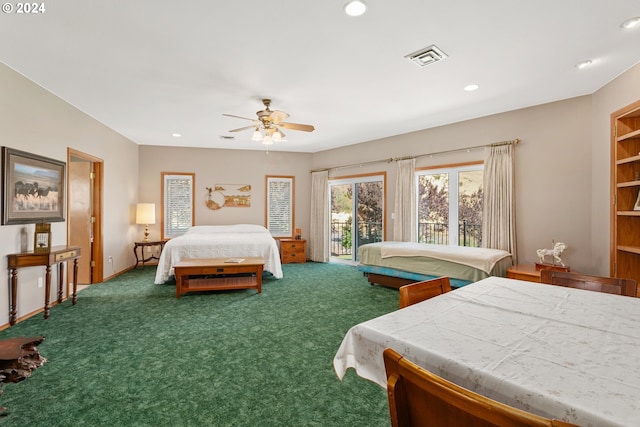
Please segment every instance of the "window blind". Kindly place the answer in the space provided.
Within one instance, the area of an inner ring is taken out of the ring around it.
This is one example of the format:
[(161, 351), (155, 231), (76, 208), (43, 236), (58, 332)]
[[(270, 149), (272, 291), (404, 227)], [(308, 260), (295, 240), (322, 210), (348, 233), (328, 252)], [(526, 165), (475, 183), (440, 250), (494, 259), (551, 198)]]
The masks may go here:
[(193, 211), (192, 213), (193, 201), (193, 180), (192, 176), (186, 175), (164, 175), (164, 238), (171, 238), (179, 236), (185, 233), (192, 225)]

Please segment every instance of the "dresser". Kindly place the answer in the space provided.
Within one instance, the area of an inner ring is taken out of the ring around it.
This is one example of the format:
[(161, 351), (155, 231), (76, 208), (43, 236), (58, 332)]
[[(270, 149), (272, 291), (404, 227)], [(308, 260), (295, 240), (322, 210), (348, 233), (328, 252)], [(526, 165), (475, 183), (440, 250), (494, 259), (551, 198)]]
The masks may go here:
[(306, 240), (288, 239), (280, 239), (280, 256), (282, 264), (295, 263), (306, 263)]

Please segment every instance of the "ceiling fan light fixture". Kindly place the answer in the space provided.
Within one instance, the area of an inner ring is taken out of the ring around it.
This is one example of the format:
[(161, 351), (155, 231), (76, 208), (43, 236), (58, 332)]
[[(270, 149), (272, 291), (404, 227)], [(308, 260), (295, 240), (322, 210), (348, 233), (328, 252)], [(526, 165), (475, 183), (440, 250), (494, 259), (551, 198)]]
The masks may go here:
[(256, 128), (251, 138), (252, 141), (261, 141), (263, 140), (263, 136), (261, 132), (260, 132), (258, 128)]
[(350, 16), (355, 17), (363, 15), (366, 11), (367, 7), (365, 3), (361, 1), (357, 0), (353, 0), (345, 4), (344, 9), (346, 14)]
[(272, 135), (271, 137), (273, 141), (274, 142), (278, 142), (282, 141), (282, 135), (277, 129)]
[(274, 142), (273, 141), (272, 137), (268, 135), (266, 135), (262, 141), (262, 144), (265, 145), (273, 145)]

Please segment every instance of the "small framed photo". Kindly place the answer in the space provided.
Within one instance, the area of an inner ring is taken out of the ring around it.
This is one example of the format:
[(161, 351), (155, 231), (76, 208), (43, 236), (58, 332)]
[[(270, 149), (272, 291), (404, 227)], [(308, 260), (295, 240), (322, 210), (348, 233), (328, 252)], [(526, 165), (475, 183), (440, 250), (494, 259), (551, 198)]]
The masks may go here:
[(46, 253), (50, 252), (51, 246), (51, 225), (47, 223), (37, 223), (35, 228), (34, 239), (34, 253)]

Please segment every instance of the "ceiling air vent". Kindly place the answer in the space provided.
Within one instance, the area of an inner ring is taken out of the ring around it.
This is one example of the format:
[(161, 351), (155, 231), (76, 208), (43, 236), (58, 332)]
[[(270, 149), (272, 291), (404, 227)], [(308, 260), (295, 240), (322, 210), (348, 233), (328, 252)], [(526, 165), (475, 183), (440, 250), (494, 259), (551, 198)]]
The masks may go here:
[(448, 57), (447, 55), (435, 45), (430, 45), (430, 46), (405, 56), (405, 58), (409, 59), (421, 67), (440, 61)]

